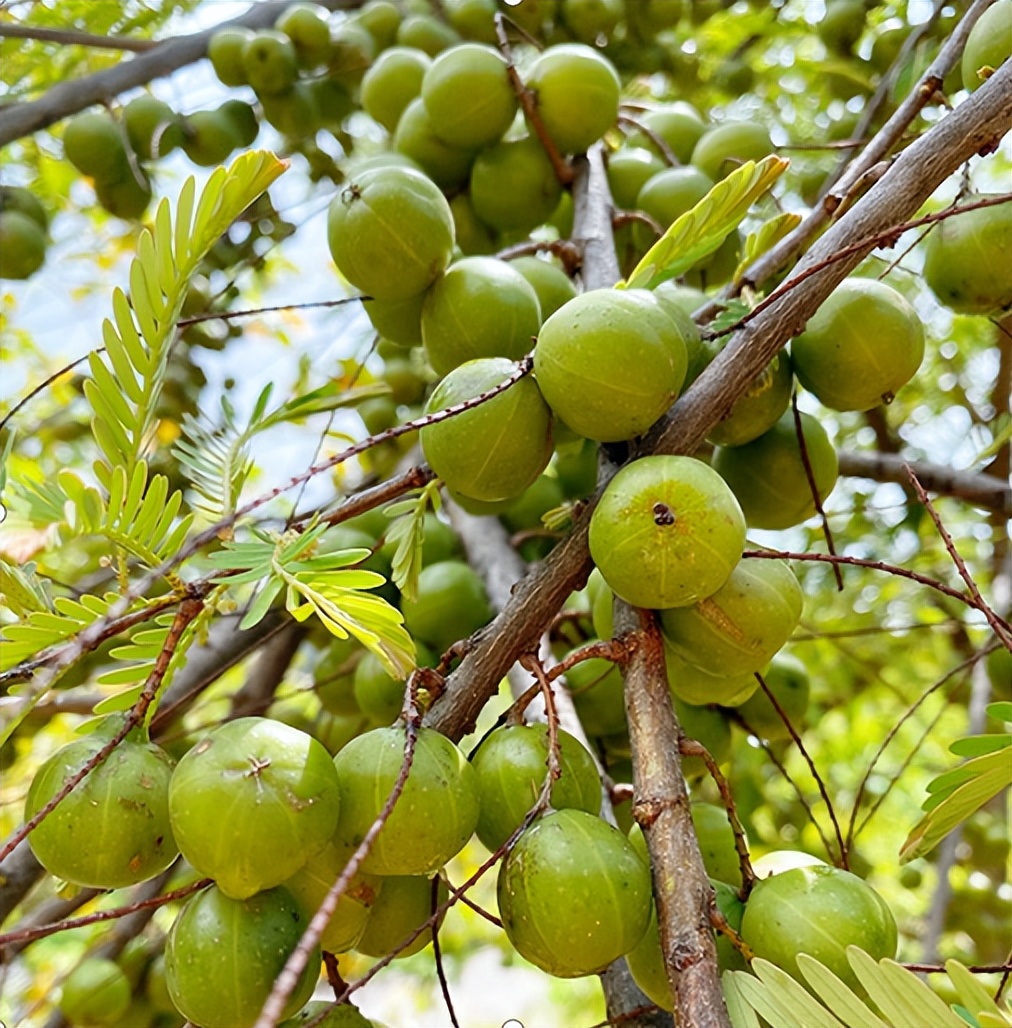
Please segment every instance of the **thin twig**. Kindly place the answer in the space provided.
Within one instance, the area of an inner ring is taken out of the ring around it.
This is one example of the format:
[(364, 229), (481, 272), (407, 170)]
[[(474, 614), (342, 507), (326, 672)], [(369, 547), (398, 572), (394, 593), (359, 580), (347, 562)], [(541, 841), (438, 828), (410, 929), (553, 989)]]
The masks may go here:
[(227, 321), (240, 318), (249, 317), (270, 313), (312, 309), (329, 309), (372, 299), (366, 295), (359, 295), (332, 300), (318, 301), (225, 311), (212, 311), (200, 313), (179, 319), (176, 326), (183, 328), (195, 324), (215, 320)]
[(619, 113), (617, 120), (619, 126), (627, 125), (632, 127), (648, 138), (666, 164), (672, 167), (681, 167), (681, 163), (665, 139), (640, 120), (628, 115)]
[(138, 53), (148, 51), (160, 45), (162, 41), (116, 36), (99, 35), (75, 30), (55, 29), (19, 24), (2, 23), (0, 27), (0, 38), (16, 38), (68, 45), (75, 45), (98, 49), (105, 49)]
[[(438, 921), (433, 925), (432, 936), (433, 955), (437, 977), (442, 995), (448, 1012), (452, 1028), (460, 1028), (452, 1000), (443, 964), (442, 953), (439, 941), (439, 933), (440, 925)], [(435, 913), (439, 905), (439, 888), (441, 881), (438, 875), (431, 880), (431, 912)]]

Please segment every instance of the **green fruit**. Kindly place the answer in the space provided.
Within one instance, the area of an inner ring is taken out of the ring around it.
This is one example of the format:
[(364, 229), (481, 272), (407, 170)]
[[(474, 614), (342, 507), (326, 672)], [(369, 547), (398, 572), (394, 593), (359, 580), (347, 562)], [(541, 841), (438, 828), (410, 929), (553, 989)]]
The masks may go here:
[(590, 658), (577, 664), (566, 672), (566, 682), (581, 723), (589, 736), (610, 736), (625, 732), (627, 727), (622, 676), (618, 666), (609, 661), (599, 658)]
[(398, 123), (393, 139), (393, 148), (414, 160), (441, 189), (453, 189), (463, 185), (468, 179), (475, 156), (473, 150), (464, 150), (447, 144), (437, 135), (435, 124), (429, 115), (421, 97), (416, 97), (405, 109)]
[(321, 123), (321, 115), (318, 107), (316, 90), (311, 83), (299, 81), (288, 91), (275, 95), (266, 95), (260, 99), (265, 120), (280, 133), (290, 139), (297, 140), (313, 137)]
[(623, 467), (609, 483), (590, 521), (589, 544), (591, 555), (611, 589), (633, 606), (658, 609), (688, 606), (713, 594), (726, 582), (740, 558), (745, 536), (745, 522), (737, 501), (718, 475), (703, 463), (690, 457), (648, 456)]
[(48, 217), (44, 207), (31, 191), (23, 187), (11, 186), (0, 186), (0, 214), (7, 212), (16, 212), (26, 216), (32, 220), (45, 232), (48, 227)]
[[(481, 810), (476, 830), (479, 840), (491, 851), (497, 851), (519, 826), (538, 798), (546, 778), (548, 753), (548, 732), (545, 726), (514, 725), (498, 728), (485, 739), (472, 759), (477, 776)], [(561, 777), (551, 786), (550, 805), (557, 810), (573, 808), (597, 815), (601, 806), (601, 784), (593, 759), (581, 742), (563, 730), (559, 730)]]
[(820, 38), (830, 50), (846, 55), (852, 52), (864, 31), (866, 14), (864, 0), (828, 0), (824, 17), (815, 27)]
[(470, 196), (475, 213), (482, 222), (497, 231), (522, 233), (526, 234), (549, 219), (559, 204), (561, 187), (550, 160), (536, 136), (526, 136), (519, 139), (500, 142), (482, 151), (475, 159), (470, 178)]
[(526, 84), (537, 93), (537, 109), (545, 128), (555, 144), (564, 153), (582, 153), (601, 137), (616, 122), (621, 84), (614, 66), (591, 47), (579, 44), (564, 44), (551, 47), (541, 53), (530, 69)]
[[(320, 938), (321, 949), (331, 953), (343, 953), (355, 947), (364, 930), (371, 911), (381, 891), (384, 881), (381, 877), (358, 870), (341, 896)], [(354, 850), (334, 840), (312, 858), (298, 871), (284, 882), (284, 888), (291, 893), (306, 914), (312, 917), (320, 907), (330, 889), (344, 870)]]
[(301, 2), (289, 5), (278, 18), (274, 27), (288, 37), (295, 49), (298, 62), (301, 67), (311, 69), (325, 63), (330, 55), (331, 45), (329, 14), (326, 8), (316, 3)]
[[(179, 852), (170, 826), (168, 794), (173, 762), (164, 751), (148, 741), (139, 730), (133, 730), (99, 766), (90, 772), (31, 833), (28, 840), (37, 859), (51, 874), (73, 884), (101, 889), (119, 888), (147, 880), (169, 867)], [(88, 735), (59, 749), (38, 769), (30, 785), (25, 806), (25, 819), (30, 819), (58, 793), (67, 779), (74, 775), (119, 731), (124, 721), (118, 716), (110, 716)]]
[(686, 344), (677, 326), (651, 294), (644, 290), (602, 289), (584, 293), (557, 310), (542, 326), (535, 352), (535, 374), (549, 407), (577, 434), (603, 442), (627, 440), (643, 433), (665, 412), (676, 397), (684, 379), (687, 362)]
[(359, 709), (377, 723), (388, 724), (399, 716), (404, 703), (405, 689), (405, 681), (393, 678), (386, 671), (378, 657), (371, 653), (366, 653), (356, 666), (353, 679), (355, 700)]
[[(1012, 209), (1004, 204), (993, 207), (977, 209), (946, 220), (933, 227), (925, 246), (924, 279), (941, 303), (960, 314), (995, 314), (1012, 306)], [(986, 199), (995, 194), (986, 194), (974, 199)]]
[[(424, 876), (385, 876), (383, 880), (383, 887), (370, 913), (365, 930), (356, 947), (360, 953), (378, 958), (387, 956), (433, 914), (433, 880)], [(424, 949), (432, 941), (432, 928), (428, 927), (411, 943), (397, 953), (397, 959), (408, 957)], [(448, 898), (448, 890), (441, 878), (438, 882), (437, 906)]]
[(255, 34), (252, 30), (241, 26), (229, 26), (218, 30), (213, 34), (208, 44), (208, 57), (211, 61), (213, 69), (220, 82), (228, 87), (239, 87), (247, 84), (247, 74), (243, 56), (246, 47)]
[(331, 49), (327, 62), (327, 70), (330, 77), (349, 89), (359, 86), (366, 72), (372, 64), (376, 54), (376, 42), (367, 30), (354, 19), (349, 18), (338, 24), (331, 34), (330, 45)]
[(20, 280), (27, 279), (41, 267), (45, 260), (46, 242), (45, 230), (41, 228), (36, 220), (18, 210), (5, 209), (0, 212), (0, 278)]
[[(696, 144), (706, 130), (706, 122), (696, 108), (684, 101), (678, 101), (647, 112), (638, 118), (639, 122), (665, 142), (680, 163), (688, 165)], [(627, 141), (628, 145), (645, 148), (649, 151), (659, 154), (659, 149), (648, 135), (637, 130), (632, 133)]]
[(772, 153), (774, 148), (767, 129), (759, 123), (729, 121), (711, 128), (702, 135), (693, 150), (691, 162), (714, 181), (720, 180), (746, 161), (758, 161)]
[[(186, 1018), (204, 1028), (252, 1028), (277, 978), (308, 925), (308, 916), (285, 888), (270, 889), (245, 900), (232, 899), (213, 886), (189, 899), (170, 929), (165, 945), (165, 969), (167, 989), (174, 1005)], [(281, 1014), (286, 1018), (301, 1009), (312, 995), (319, 972), (320, 958), (318, 948), (312, 954)]]
[(739, 232), (732, 231), (714, 252), (698, 261), (685, 275), (686, 285), (703, 289), (719, 287), (730, 281), (740, 262), (743, 241)]
[(421, 344), (421, 312), (426, 293), (420, 293), (403, 300), (389, 301), (369, 300), (363, 302), (363, 308), (373, 326), (382, 337), (401, 346), (409, 347)]
[(851, 278), (841, 283), (809, 321), (804, 332), (792, 341), (791, 353), (794, 370), (800, 382), (827, 406), (837, 410), (866, 410), (892, 400), (896, 392), (911, 379), (920, 366), (924, 353), (924, 328), (916, 312), (907, 300), (893, 288), (873, 279)]
[(765, 879), (793, 869), (817, 866), (827, 866), (825, 861), (806, 852), (793, 850), (780, 850), (767, 853), (752, 861), (752, 868), (758, 879)]
[(431, 287), (426, 294), (421, 317), (422, 337), (432, 368), (442, 376), (465, 362), (482, 358), (506, 358), (517, 361), (531, 350), (541, 324), (540, 306), (534, 289), (519, 272), (503, 261), (488, 257), (469, 257), (456, 262)]
[(188, 158), (200, 167), (213, 167), (223, 164), (228, 157), (239, 145), (239, 132), (231, 117), (219, 109), (211, 111), (197, 111), (183, 119), (183, 138), (182, 147)]
[(458, 640), (465, 638), (491, 620), (492, 612), (481, 580), (470, 566), (460, 560), (446, 560), (425, 566), (419, 575), (416, 595), (413, 600), (403, 598), (402, 605), (406, 626), (412, 635), (431, 645), (437, 652), (442, 653)]
[(404, 300), (423, 292), (449, 263), (453, 245), (453, 224), (448, 204), (436, 185), (419, 172), (394, 166), (386, 166), (363, 172), (331, 202), (328, 217), (328, 242), (335, 264), (348, 281), (376, 300)]
[[(731, 732), (728, 720), (718, 709), (688, 704), (674, 696), (673, 707), (680, 726), (688, 739), (694, 740), (704, 746), (718, 764), (723, 763), (728, 760), (731, 754)], [(696, 757), (682, 757), (682, 772), (688, 777), (694, 777), (706, 773), (705, 765), (701, 759)]]
[(561, 15), (567, 27), (574, 37), (584, 44), (592, 45), (602, 36), (608, 36), (616, 27), (625, 14), (622, 0), (561, 0)]
[(435, 57), (443, 50), (460, 42), (460, 36), (452, 27), (437, 18), (422, 14), (413, 14), (403, 20), (397, 32), (396, 43), (401, 46), (416, 48), (421, 50), (431, 57)]
[(582, 810), (552, 812), (534, 823), (520, 838), (500, 868), (497, 889), (499, 910), (508, 939), (523, 957), (556, 977), (578, 977), (597, 972), (630, 950), (643, 938), (649, 921), (651, 889), (650, 872), (623, 834), (602, 820)]
[(631, 23), (635, 24), (640, 34), (652, 34), (676, 27), (683, 13), (682, 0), (626, 0), (626, 15)]
[(793, 381), (791, 360), (785, 351), (781, 351), (754, 381), (746, 392), (708, 433), (707, 439), (716, 445), (727, 446), (738, 446), (752, 441), (770, 429), (786, 411), (790, 403)]
[(375, 38), (378, 49), (383, 50), (393, 47), (402, 18), (402, 12), (392, 0), (368, 0), (359, 10), (357, 16), (358, 22)]
[(726, 707), (738, 706), (756, 692), (760, 685), (752, 672), (722, 674), (709, 672), (688, 661), (669, 645), (665, 645), (664, 652), (669, 688), (673, 696), (688, 704), (701, 705), (717, 703)]
[(63, 136), (64, 156), (79, 172), (98, 181), (108, 183), (117, 182), (130, 172), (121, 126), (106, 112), (79, 114), (67, 123)]
[[(428, 875), (439, 869), (465, 845), (475, 829), (479, 813), (476, 773), (459, 750), (449, 739), (430, 729), (422, 728), (418, 733), (412, 765), (400, 797), (361, 865), (363, 871), (384, 875)], [(336, 841), (357, 847), (377, 818), (400, 773), (404, 757), (405, 729), (393, 727), (375, 729), (349, 742), (334, 759), (340, 785), (341, 813), (336, 833)]]
[[(679, 217), (694, 207), (713, 187), (713, 181), (697, 168), (690, 166), (669, 168), (652, 177), (642, 188), (637, 199), (635, 206), (653, 217), (663, 229), (667, 229)], [(653, 237), (646, 225), (636, 225), (634, 229), (634, 236), (644, 249), (653, 242)]]
[(375, 62), (365, 74), (361, 86), (361, 106), (371, 117), (393, 133), (403, 112), (410, 102), (420, 95), (423, 78), (432, 62), (428, 55), (420, 50), (404, 47), (394, 47), (381, 53)]
[[(763, 680), (787, 715), (793, 727), (799, 732), (803, 726), (803, 718), (808, 706), (810, 689), (808, 671), (801, 662), (788, 654), (778, 654), (763, 675)], [(738, 713), (749, 727), (758, 737), (771, 741), (787, 740), (792, 736), (770, 699), (762, 689), (758, 689), (747, 701), (738, 707)]]
[(991, 683), (993, 693), (996, 699), (1006, 701), (1012, 699), (1012, 653), (1002, 645), (990, 653), (986, 659), (986, 664)]
[(847, 871), (824, 865), (787, 870), (758, 882), (750, 895), (742, 921), (741, 936), (757, 956), (770, 961), (803, 982), (797, 958), (803, 952), (818, 960), (853, 988), (859, 984), (845, 953), (847, 945), (857, 945), (876, 960), (896, 957), (897, 927), (890, 909), (877, 893), (861, 879)]
[(980, 75), (986, 69), (996, 69), (1012, 55), (1012, 0), (999, 0), (984, 11), (971, 30), (963, 53), (961, 69), (964, 88), (972, 92), (979, 87), (987, 74)]
[(787, 563), (779, 561), (752, 560), (738, 562), (727, 580), (716, 592), (692, 606), (663, 611), (660, 627), (668, 643), (682, 659), (713, 675), (752, 674), (765, 666), (787, 641), (800, 619), (804, 599), (800, 585)]
[[(304, 1028), (310, 1024), (315, 1028), (377, 1028), (376, 1023), (366, 1018), (355, 1006), (348, 1002), (335, 1006), (331, 1001), (311, 1001), (295, 1016), (279, 1023), (278, 1028)], [(320, 1021), (321, 1015), (325, 1015)]]
[(654, 289), (654, 295), (664, 308), (667, 314), (681, 326), (686, 343), (688, 360), (683, 392), (694, 382), (716, 354), (717, 348), (713, 343), (703, 342), (692, 318), (692, 314), (707, 303), (708, 297), (701, 290), (686, 286), (678, 285), (672, 280), (667, 280)]
[(98, 957), (89, 957), (82, 961), (65, 979), (58, 1005), (62, 1014), (77, 1027), (84, 1028), (96, 1028), (113, 1024), (126, 1013), (131, 1001), (131, 988), (129, 980), (121, 968), (111, 960)]
[[(527, 375), (488, 401), (441, 422), (423, 427), (420, 433), (422, 449), (429, 464), (449, 488), (475, 500), (492, 501), (512, 499), (532, 484), (546, 467), (552, 452), (552, 415), (533, 379)], [(433, 413), (473, 399), (500, 384), (516, 370), (513, 363), (501, 357), (467, 362), (451, 371), (436, 388), (426, 406), (426, 413)]]
[(239, 147), (251, 146), (258, 136), (259, 130), (259, 123), (256, 113), (251, 105), (243, 101), (234, 99), (226, 101), (219, 106), (218, 113), (229, 120)]
[(169, 105), (149, 94), (143, 94), (128, 102), (123, 110), (123, 122), (131, 148), (141, 161), (145, 161), (166, 156), (182, 144), (183, 136), (179, 118)]
[[(757, 439), (742, 446), (718, 448), (713, 457), (713, 467), (732, 489), (750, 526), (765, 529), (783, 529), (799, 524), (816, 512), (798, 441), (792, 412), (788, 410), (773, 427)], [(801, 414), (800, 418), (808, 457), (819, 496), (824, 502), (834, 487), (839, 472), (836, 453), (820, 423), (810, 415)]]
[(647, 148), (630, 146), (619, 150), (609, 156), (607, 167), (607, 176), (612, 199), (616, 207), (627, 210), (635, 209), (640, 191), (651, 178), (665, 170), (665, 163)]
[(491, 47), (470, 42), (443, 51), (433, 62), (425, 74), (421, 89), (422, 98), (437, 135), (448, 144), (466, 150), (476, 150), (498, 140), (512, 124), (518, 108), (517, 96), (510, 82), (504, 58)]
[[(557, 447), (555, 470), (564, 495), (568, 499), (585, 498), (595, 489), (597, 474), (597, 456), (598, 448), (592, 440), (581, 440), (575, 446)], [(560, 434), (558, 429), (562, 423), (558, 423), (556, 435)]]
[(520, 532), (544, 528), (542, 520), (543, 515), (563, 504), (564, 498), (558, 481), (550, 475), (543, 474), (522, 494), (502, 512), (502, 521), (511, 532)]
[(517, 4), (510, 7), (507, 13), (509, 18), (523, 30), (536, 37), (540, 35), (545, 21), (556, 17), (558, 5), (558, 0), (520, 0)]
[(290, 39), (283, 33), (276, 30), (262, 30), (255, 33), (245, 44), (242, 54), (243, 69), (248, 83), (259, 96), (276, 95), (286, 92), (295, 84), (298, 74), (298, 63), (296, 50)]
[(96, 180), (95, 185), (96, 196), (101, 206), (114, 216), (125, 219), (138, 219), (148, 207), (152, 197), (150, 182), (141, 170), (136, 174), (132, 171), (128, 171), (124, 179), (114, 183), (108, 183)]
[(491, 255), (498, 249), (493, 232), (477, 217), (468, 192), (460, 192), (450, 202), (451, 211), (453, 216), (457, 246), (464, 255)]
[(337, 823), (340, 798), (337, 777), (325, 747), (304, 732), (267, 718), (245, 717), (224, 724), (208, 733), (182, 758), (173, 775), (168, 797), (173, 829), (183, 855), (199, 873), (213, 877), (224, 895), (241, 900), (285, 881), (326, 845)]

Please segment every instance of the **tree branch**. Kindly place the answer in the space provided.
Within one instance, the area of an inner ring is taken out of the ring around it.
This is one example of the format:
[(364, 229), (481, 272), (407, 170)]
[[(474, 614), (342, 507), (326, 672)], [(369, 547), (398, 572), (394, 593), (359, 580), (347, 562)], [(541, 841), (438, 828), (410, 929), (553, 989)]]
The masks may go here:
[(64, 45), (78, 45), (91, 48), (143, 53), (161, 45), (158, 41), (138, 38), (105, 36), (75, 30), (53, 29), (35, 26), (8, 24), (0, 24), (0, 38), (16, 38), (48, 42)]

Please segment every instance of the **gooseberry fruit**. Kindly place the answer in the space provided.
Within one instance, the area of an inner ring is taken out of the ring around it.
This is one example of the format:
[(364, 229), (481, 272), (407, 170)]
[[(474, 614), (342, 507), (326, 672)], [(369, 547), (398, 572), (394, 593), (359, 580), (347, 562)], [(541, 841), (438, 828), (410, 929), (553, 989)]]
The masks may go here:
[(337, 777), (326, 749), (308, 734), (269, 718), (245, 717), (220, 725), (195, 744), (179, 762), (170, 785), (169, 804), (173, 828), (183, 855), (198, 872), (214, 878), (225, 896), (241, 900), (283, 882), (326, 845), (336, 827), (340, 800)]
[[(693, 165), (664, 169), (647, 181), (639, 193), (635, 206), (653, 217), (666, 230), (680, 216), (694, 207), (714, 186), (713, 180)], [(640, 246), (645, 247), (653, 241), (646, 226), (637, 225), (635, 235)]]
[(607, 167), (607, 178), (613, 202), (618, 208), (628, 210), (636, 208), (640, 191), (651, 178), (665, 170), (665, 163), (654, 153), (642, 146), (627, 146), (609, 155)]
[(866, 14), (864, 0), (828, 0), (825, 14), (815, 27), (819, 37), (830, 50), (845, 55), (851, 53), (864, 31)]
[(465, 38), (488, 43), (495, 43), (496, 39), (494, 18), (497, 10), (496, 0), (458, 0), (456, 4), (449, 5), (445, 12), (451, 25)]
[[(173, 1004), (189, 1020), (206, 1028), (252, 1028), (276, 980), (307, 926), (307, 915), (286, 888), (273, 888), (243, 900), (232, 899), (213, 886), (189, 899), (170, 929), (165, 946), (165, 981)], [(289, 1017), (304, 1006), (312, 994), (319, 972), (319, 948), (311, 955), (281, 1015)]]
[(484, 586), (476, 572), (465, 562), (458, 560), (445, 560), (424, 567), (419, 574), (415, 599), (404, 598), (402, 605), (406, 626), (412, 635), (432, 645), (440, 654), (456, 641), (467, 637), (490, 620), (491, 612)]
[(130, 101), (123, 109), (123, 121), (132, 150), (142, 161), (166, 156), (181, 144), (183, 136), (178, 117), (169, 105), (149, 94), (143, 94)]
[(754, 122), (743, 122), (729, 121), (711, 128), (700, 137), (693, 150), (691, 163), (700, 169), (714, 181), (718, 181), (742, 164), (749, 160), (758, 161), (773, 152), (773, 145), (766, 127)]
[(422, 307), (426, 294), (420, 293), (405, 299), (392, 301), (368, 300), (363, 302), (363, 308), (377, 332), (384, 338), (401, 346), (409, 347), (422, 344), (421, 317)]
[(535, 291), (538, 298), (542, 322), (557, 310), (577, 295), (576, 289), (568, 275), (556, 263), (533, 256), (525, 256), (510, 260), (509, 265), (523, 276)]
[(752, 861), (752, 867), (757, 879), (763, 879), (799, 868), (818, 866), (827, 866), (825, 861), (807, 852), (795, 850), (779, 850), (766, 853)]
[[(400, 797), (362, 864), (363, 871), (385, 875), (427, 875), (439, 869), (464, 846), (473, 833), (480, 812), (475, 772), (459, 749), (447, 737), (424, 727), (418, 731), (413, 761)], [(375, 729), (349, 742), (334, 759), (340, 785), (341, 809), (336, 835), (338, 841), (357, 847), (374, 823), (393, 788), (404, 761), (405, 729), (393, 727)]]
[(475, 157), (475, 151), (452, 146), (441, 139), (436, 132), (436, 127), (420, 95), (410, 102), (401, 116), (393, 137), (393, 146), (399, 152), (411, 158), (440, 189), (452, 190), (464, 185), (468, 180)]
[(308, 1025), (318, 1028), (377, 1028), (376, 1023), (367, 1018), (351, 1003), (345, 1002), (335, 1006), (333, 1002), (321, 1001), (311, 1001), (296, 1015), (279, 1023), (278, 1028), (304, 1028)]
[(207, 55), (211, 62), (214, 71), (220, 82), (228, 87), (239, 87), (247, 84), (247, 75), (243, 55), (247, 45), (255, 35), (254, 30), (241, 26), (228, 26), (215, 31), (209, 41)]
[[(378, 958), (387, 956), (433, 914), (432, 898), (433, 880), (424, 876), (392, 876), (383, 877), (383, 886), (370, 912), (365, 929), (356, 946), (358, 952)], [(432, 928), (428, 927), (396, 955), (399, 960), (423, 950), (432, 940)], [(437, 905), (443, 904), (448, 895), (448, 889), (440, 878), (438, 886)]]
[(64, 156), (82, 174), (103, 182), (117, 182), (130, 172), (121, 128), (106, 111), (79, 114), (67, 123), (63, 136)]
[(28, 278), (44, 264), (46, 247), (46, 234), (36, 220), (18, 210), (5, 209), (0, 212), (0, 278), (20, 280)]
[(75, 967), (64, 981), (58, 1005), (60, 1012), (73, 1024), (82, 1028), (97, 1028), (115, 1024), (126, 1012), (131, 1002), (131, 987), (128, 977), (116, 963), (109, 959), (98, 957), (88, 957)]
[(195, 111), (183, 120), (183, 134), (182, 147), (187, 156), (193, 163), (203, 167), (214, 167), (222, 164), (239, 144), (239, 135), (232, 119), (219, 110)]
[[(808, 706), (810, 690), (808, 671), (801, 662), (788, 654), (778, 654), (763, 675), (763, 680), (796, 730), (800, 730), (805, 712)], [(790, 732), (765, 691), (757, 689), (749, 699), (738, 707), (738, 712), (751, 731), (763, 739), (774, 741), (790, 739)]]
[(687, 456), (648, 456), (623, 467), (608, 484), (592, 516), (589, 533), (590, 553), (612, 591), (634, 606), (659, 609), (688, 606), (715, 593), (727, 580), (740, 558), (745, 534), (745, 524), (739, 504), (719, 476), (703, 463)]
[(895, 289), (874, 279), (850, 278), (841, 283), (809, 321), (804, 332), (791, 342), (791, 355), (795, 373), (801, 383), (827, 406), (840, 411), (865, 410), (891, 401), (897, 391), (914, 376), (924, 356), (924, 332), (922, 323), (910, 303)]
[(508, 939), (523, 957), (556, 977), (576, 977), (595, 973), (632, 949), (644, 935), (649, 921), (651, 886), (649, 870), (623, 834), (599, 818), (580, 810), (561, 810), (540, 818), (521, 836), (500, 868), (497, 887), (499, 910)]
[(643, 433), (666, 411), (677, 395), (685, 376), (687, 349), (678, 327), (652, 295), (644, 290), (601, 289), (581, 294), (555, 312), (543, 323), (535, 351), (535, 374), (548, 405), (577, 434), (603, 442), (627, 440)]
[(498, 249), (493, 231), (479, 219), (474, 209), (469, 193), (460, 191), (450, 202), (451, 211), (453, 216), (457, 245), (463, 255), (491, 255)]
[[(170, 826), (168, 795), (173, 762), (163, 750), (148, 741), (138, 729), (133, 731), (57, 805), (29, 836), (30, 845), (40, 864), (57, 877), (78, 885), (101, 889), (118, 888), (144, 881), (169, 867), (179, 852)], [(38, 769), (29, 788), (24, 814), (29, 820), (63, 788), (65, 781), (75, 775), (122, 728), (122, 717), (110, 716), (88, 735), (61, 748)]]
[(999, 0), (984, 11), (971, 30), (963, 52), (961, 68), (963, 84), (966, 89), (973, 92), (981, 85), (984, 79), (980, 73), (985, 69), (996, 69), (1012, 55), (1012, 0)]
[(302, 2), (288, 5), (275, 22), (275, 29), (285, 34), (293, 44), (299, 65), (307, 69), (315, 68), (326, 62), (331, 50), (331, 36), (329, 20), (329, 11), (317, 3)]
[(504, 232), (527, 233), (548, 220), (558, 206), (562, 190), (551, 163), (538, 139), (534, 136), (525, 136), (519, 139), (503, 141), (486, 148), (476, 157), (471, 171), (470, 184), (471, 203), (478, 218), (492, 229)]
[(401, 22), (397, 32), (396, 41), (398, 45), (420, 49), (431, 57), (435, 57), (445, 49), (460, 42), (461, 38), (458, 32), (447, 23), (437, 18), (424, 14), (411, 14)]
[(28, 188), (12, 186), (0, 186), (0, 213), (9, 212), (17, 212), (30, 218), (44, 231), (48, 228), (48, 217), (44, 207)]
[[(680, 726), (687, 738), (699, 742), (711, 755), (718, 764), (725, 762), (731, 756), (731, 730), (727, 718), (716, 708), (705, 706), (687, 704), (675, 696), (673, 700), (673, 707)], [(698, 757), (682, 757), (682, 771), (688, 778), (706, 773), (705, 763)]]
[(709, 432), (707, 439), (716, 445), (727, 446), (742, 445), (755, 439), (770, 429), (786, 411), (789, 404), (793, 385), (793, 377), (790, 357), (782, 350), (759, 375), (731, 408)]
[(608, 36), (621, 21), (625, 12), (622, 0), (562, 0), (561, 9), (562, 17), (567, 27), (575, 38), (586, 44), (593, 44), (601, 36)]
[(128, 170), (124, 178), (113, 183), (96, 180), (95, 185), (96, 196), (101, 206), (114, 216), (125, 219), (136, 219), (142, 215), (150, 203), (152, 196), (151, 185), (146, 175), (141, 171)]
[(255, 33), (245, 44), (242, 54), (243, 67), (247, 81), (258, 95), (277, 95), (287, 92), (295, 84), (298, 73), (297, 53), (291, 40), (283, 33), (276, 30), (262, 30)]
[[(679, 101), (646, 112), (638, 120), (643, 126), (666, 143), (679, 162), (684, 165), (690, 162), (695, 145), (706, 130), (706, 123), (697, 109), (687, 102)], [(652, 139), (644, 132), (636, 130), (627, 139), (627, 145), (645, 148), (659, 155), (660, 151)]]
[(403, 300), (423, 292), (449, 263), (453, 245), (453, 223), (448, 204), (436, 185), (419, 172), (396, 166), (385, 166), (363, 172), (331, 202), (328, 217), (328, 242), (335, 264), (348, 281), (373, 298), (381, 300)]
[(590, 658), (575, 665), (566, 672), (566, 679), (577, 713), (586, 733), (591, 736), (610, 736), (625, 732), (627, 726), (624, 700), (623, 681), (620, 669), (612, 662), (599, 658)]
[(420, 95), (423, 78), (432, 62), (428, 55), (420, 50), (405, 47), (393, 47), (382, 52), (363, 77), (360, 96), (362, 107), (370, 116), (390, 132), (394, 132), (401, 116), (410, 102)]
[(760, 686), (753, 673), (715, 674), (702, 669), (684, 658), (669, 645), (665, 645), (664, 654), (669, 687), (671, 694), (687, 704), (702, 705), (717, 703), (726, 707), (737, 706), (749, 698)]
[[(532, 484), (546, 467), (552, 453), (552, 415), (535, 381), (527, 375), (486, 402), (436, 424), (426, 425), (420, 432), (422, 449), (429, 464), (450, 489), (475, 500), (494, 501), (512, 499)], [(487, 358), (469, 362), (453, 369), (434, 390), (426, 406), (426, 413), (434, 413), (473, 399), (500, 384), (514, 372), (516, 366), (504, 358)]]

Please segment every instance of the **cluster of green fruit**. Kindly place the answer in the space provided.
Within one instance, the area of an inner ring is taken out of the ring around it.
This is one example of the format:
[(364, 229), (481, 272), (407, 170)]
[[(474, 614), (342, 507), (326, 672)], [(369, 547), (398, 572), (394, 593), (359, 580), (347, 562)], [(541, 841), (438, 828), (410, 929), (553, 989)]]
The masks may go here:
[(45, 210), (37, 198), (27, 188), (8, 186), (0, 188), (0, 278), (21, 280), (29, 278), (44, 264), (47, 242), (48, 218)]

